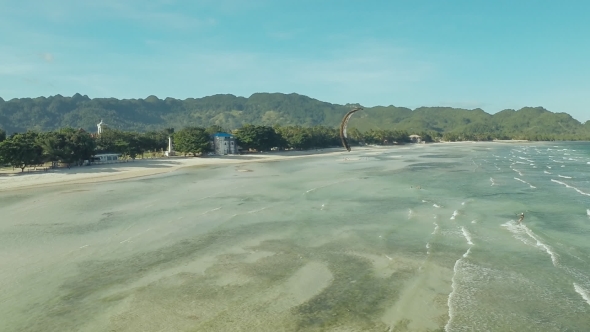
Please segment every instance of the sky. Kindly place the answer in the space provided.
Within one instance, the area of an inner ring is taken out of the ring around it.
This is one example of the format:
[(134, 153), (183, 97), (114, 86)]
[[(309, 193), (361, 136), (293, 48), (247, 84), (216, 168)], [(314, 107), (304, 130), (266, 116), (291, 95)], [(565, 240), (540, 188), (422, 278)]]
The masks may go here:
[(56, 1), (0, 0), (0, 96), (4, 99), (57, 95), (70, 96), (77, 93), (91, 97), (144, 98), (150, 95), (186, 99), (226, 93), (247, 97), (256, 92), (297, 93), (335, 104), (358, 103), (366, 107), (392, 105), (413, 108), (424, 106), (443, 106), (482, 109), (491, 114), (506, 109), (541, 106), (553, 112), (565, 112), (582, 122), (590, 119), (590, 0), (496, 0), (492, 1), (464, 0), (199, 0), (184, 1), (164, 0), (62, 0)]

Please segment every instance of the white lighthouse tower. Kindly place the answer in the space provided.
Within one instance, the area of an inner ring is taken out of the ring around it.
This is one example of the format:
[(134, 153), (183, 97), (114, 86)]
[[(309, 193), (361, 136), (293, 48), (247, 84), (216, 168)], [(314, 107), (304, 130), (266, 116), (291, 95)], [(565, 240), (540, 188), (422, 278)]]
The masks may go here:
[(166, 156), (174, 156), (175, 154), (173, 150), (173, 147), (172, 140), (171, 136), (169, 136), (168, 141), (168, 150), (164, 152)]

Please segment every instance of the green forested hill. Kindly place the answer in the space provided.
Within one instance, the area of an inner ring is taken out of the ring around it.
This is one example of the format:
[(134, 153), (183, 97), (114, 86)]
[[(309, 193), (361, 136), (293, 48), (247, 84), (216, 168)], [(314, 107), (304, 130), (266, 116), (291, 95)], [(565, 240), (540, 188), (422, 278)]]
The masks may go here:
[[(324, 125), (332, 127), (337, 126), (345, 113), (356, 105), (338, 105), (320, 101), (303, 95), (275, 93), (256, 93), (248, 98), (225, 94), (181, 100), (172, 98), (160, 99), (154, 96), (141, 99), (90, 98), (79, 94), (69, 97), (60, 96), (14, 99), (6, 101), (0, 98), (0, 127), (8, 133), (30, 130), (45, 131), (66, 127), (82, 128), (91, 131), (96, 131), (96, 125), (101, 119), (112, 128), (127, 130), (142, 131), (166, 128), (180, 128), (188, 126), (204, 126), (218, 125), (227, 129), (234, 129), (246, 124), (271, 125), (294, 125), (307, 126)], [(582, 124), (565, 113), (553, 113), (540, 107), (526, 107), (519, 110), (507, 110), (491, 115), (480, 109), (466, 109), (443, 107), (421, 107), (414, 110), (402, 107), (388, 106), (376, 106), (355, 114), (348, 125), (363, 131), (371, 129), (404, 130), (411, 132), (426, 132), (506, 135), (513, 137), (520, 135), (543, 138), (551, 137), (590, 136), (590, 123)]]

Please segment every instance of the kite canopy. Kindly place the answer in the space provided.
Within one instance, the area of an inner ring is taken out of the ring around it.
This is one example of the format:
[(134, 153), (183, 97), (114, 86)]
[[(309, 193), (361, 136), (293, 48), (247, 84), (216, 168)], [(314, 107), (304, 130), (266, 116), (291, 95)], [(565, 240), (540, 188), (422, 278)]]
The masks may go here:
[(347, 128), (348, 122), (351, 116), (356, 112), (364, 109), (361, 107), (357, 107), (348, 112), (344, 117), (341, 123), (340, 128), (340, 134), (343, 146), (350, 152), (351, 150), (350, 146), (348, 143), (347, 138), (347, 134), (346, 130)]

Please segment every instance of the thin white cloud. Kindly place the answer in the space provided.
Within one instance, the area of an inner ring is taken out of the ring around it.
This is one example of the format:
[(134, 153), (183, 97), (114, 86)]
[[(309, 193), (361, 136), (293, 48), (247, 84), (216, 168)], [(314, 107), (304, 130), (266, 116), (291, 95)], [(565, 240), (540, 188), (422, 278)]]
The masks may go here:
[(34, 71), (35, 67), (34, 62), (23, 58), (18, 56), (14, 50), (14, 49), (4, 45), (0, 45), (0, 75), (5, 75), (16, 76), (30, 73)]
[(144, 26), (156, 27), (160, 29), (164, 28), (181, 29), (190, 29), (198, 27), (208, 26), (216, 24), (216, 20), (212, 17), (195, 17), (174, 7), (175, 1), (163, 0), (144, 1), (134, 0), (121, 1), (117, 0), (62, 0), (58, 2), (46, 2), (27, 0), (22, 0), (24, 4), (17, 6), (9, 6), (0, 16), (1, 20), (10, 20), (14, 23), (21, 19), (35, 19), (40, 22), (44, 20), (53, 24), (71, 24), (82, 20), (86, 22), (91, 21), (109, 19), (133, 21)]
[(109, 1), (99, 1), (94, 4), (102, 13), (102, 15), (112, 16), (117, 18), (136, 21), (141, 23), (165, 28), (186, 29), (212, 25), (216, 24), (216, 20), (210, 17), (202, 18), (194, 17), (181, 12), (171, 10), (145, 2), (131, 2)]
[[(420, 60), (408, 49), (369, 44), (359, 48), (342, 48), (320, 56), (313, 53), (306, 55), (266, 53), (262, 52), (214, 51), (187, 46), (173, 46), (164, 42), (146, 41), (151, 44), (157, 43), (159, 49), (173, 50), (178, 53), (169, 53), (155, 57), (147, 57), (128, 65), (129, 69), (142, 74), (149, 73), (150, 78), (134, 86), (138, 89), (144, 89), (141, 95), (152, 93), (183, 98), (201, 96), (220, 93), (231, 93), (244, 96), (257, 92), (294, 92), (307, 95), (330, 102), (359, 102), (367, 106), (376, 101), (390, 104), (410, 86), (415, 86), (431, 79), (438, 74), (436, 64)], [(167, 82), (166, 87), (161, 86), (162, 81)]]
[(271, 39), (281, 41), (291, 40), (295, 38), (301, 34), (304, 30), (302, 29), (299, 29), (295, 30), (273, 30), (269, 32), (268, 31), (268, 35)]
[(12, 76), (16, 76), (29, 73), (33, 71), (33, 66), (26, 64), (17, 64), (11, 63), (13, 64), (0, 64), (0, 75)]
[(47, 62), (53, 62), (54, 58), (53, 54), (49, 53), (45, 53), (41, 54), (41, 57)]

